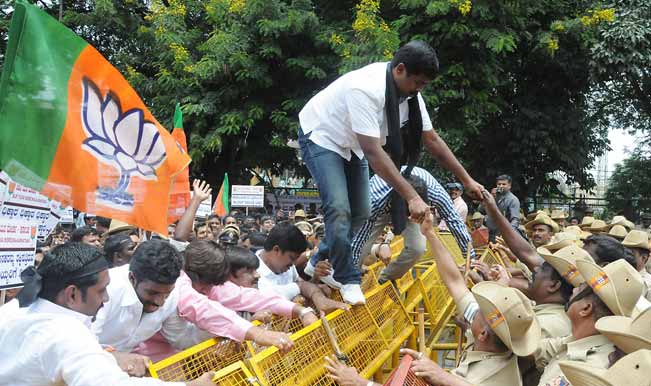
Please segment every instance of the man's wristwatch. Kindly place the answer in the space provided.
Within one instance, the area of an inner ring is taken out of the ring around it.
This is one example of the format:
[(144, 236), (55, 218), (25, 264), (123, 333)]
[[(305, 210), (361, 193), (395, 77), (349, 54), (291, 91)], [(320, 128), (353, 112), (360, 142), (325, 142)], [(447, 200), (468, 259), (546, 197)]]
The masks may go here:
[(302, 309), (299, 314), (299, 318), (302, 320), (306, 314), (313, 313), (316, 315), (316, 314), (313, 308), (309, 307), (306, 307)]

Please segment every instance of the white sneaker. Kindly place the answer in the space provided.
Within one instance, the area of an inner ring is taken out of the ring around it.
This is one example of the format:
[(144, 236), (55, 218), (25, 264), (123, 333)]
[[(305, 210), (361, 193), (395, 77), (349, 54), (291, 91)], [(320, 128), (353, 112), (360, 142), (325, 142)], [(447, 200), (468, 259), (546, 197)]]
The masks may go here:
[(359, 284), (345, 284), (341, 286), (340, 292), (344, 301), (349, 304), (354, 305), (362, 305), (366, 303), (364, 295)]
[[(324, 277), (320, 277), (320, 281), (334, 289), (341, 289), (342, 285), (342, 284), (334, 279), (333, 274), (332, 272), (330, 275)], [(304, 273), (309, 276), (312, 277), (314, 276), (315, 268), (311, 263), (311, 261), (309, 261), (304, 269)]]

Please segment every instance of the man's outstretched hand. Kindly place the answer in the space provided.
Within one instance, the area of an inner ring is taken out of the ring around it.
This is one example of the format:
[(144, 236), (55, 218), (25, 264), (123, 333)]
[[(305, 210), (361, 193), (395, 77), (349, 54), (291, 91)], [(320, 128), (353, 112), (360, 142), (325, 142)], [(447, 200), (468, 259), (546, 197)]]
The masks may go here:
[(472, 179), (463, 185), (466, 192), (472, 199), (477, 200), (482, 200), (482, 193), (485, 189), (482, 185), (475, 181), (475, 180)]

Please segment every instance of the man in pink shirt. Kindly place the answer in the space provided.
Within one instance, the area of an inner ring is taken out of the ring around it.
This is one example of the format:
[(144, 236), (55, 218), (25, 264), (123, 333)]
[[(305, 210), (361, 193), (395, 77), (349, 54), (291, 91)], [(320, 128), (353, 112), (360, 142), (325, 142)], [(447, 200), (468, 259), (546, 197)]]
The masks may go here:
[[(468, 214), (468, 207), (462, 197), (463, 191), (463, 186), (459, 183), (448, 183), (445, 187), (453, 202), (454, 207), (459, 216), (465, 222)], [(449, 231), (447, 225), (443, 219), (439, 224), (439, 231)]]
[[(253, 288), (243, 288), (227, 280), (230, 272), (224, 249), (213, 241), (204, 240), (191, 242), (185, 250), (185, 267), (176, 283), (179, 292), (178, 311), (180, 316), (206, 332), (206, 338), (213, 336), (225, 337), (240, 342), (250, 339), (261, 346), (277, 346), (282, 353), (291, 350), (293, 343), (287, 333), (271, 331), (255, 326), (238, 315), (237, 311), (255, 312), (261, 310), (267, 310), (277, 315), (300, 318), (305, 326), (318, 320), (314, 310), (289, 301), (278, 295), (265, 293)], [(139, 353), (147, 355), (154, 360), (160, 360), (174, 353), (174, 349), (158, 337), (154, 337), (138, 349)], [(230, 253), (241, 253), (243, 248), (229, 246)]]

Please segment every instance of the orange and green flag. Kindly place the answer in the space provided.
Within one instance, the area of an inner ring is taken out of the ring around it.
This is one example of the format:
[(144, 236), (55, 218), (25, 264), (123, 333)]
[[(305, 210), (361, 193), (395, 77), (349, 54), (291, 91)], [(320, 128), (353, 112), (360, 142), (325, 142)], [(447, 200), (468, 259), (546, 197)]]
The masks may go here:
[[(190, 199), (190, 187), (189, 168), (185, 167), (180, 173), (175, 176), (174, 181), (170, 195), (170, 202), (168, 216), (168, 223), (170, 224), (180, 219), (189, 205)], [(177, 103), (175, 108), (174, 119), (173, 118), (174, 128), (171, 134), (180, 149), (187, 154), (188, 152), (186, 136), (183, 127), (183, 116), (179, 103)]]
[(220, 189), (216, 200), (214, 204), (213, 209), (214, 213), (222, 218), (230, 212), (229, 203), (229, 193), (230, 189), (228, 177), (227, 173), (225, 173), (223, 182)]
[(166, 234), (169, 196), (174, 176), (189, 164), (190, 158), (178, 148), (175, 140), (150, 113), (138, 95), (116, 69), (95, 49), (74, 33), (41, 10), (23, 0), (16, 0), (0, 86), (0, 167), (19, 183), (35, 189), (64, 205), (71, 204), (78, 210), (124, 221), (144, 229)]

